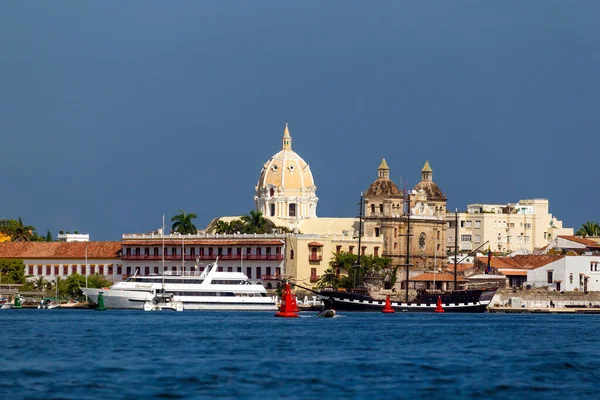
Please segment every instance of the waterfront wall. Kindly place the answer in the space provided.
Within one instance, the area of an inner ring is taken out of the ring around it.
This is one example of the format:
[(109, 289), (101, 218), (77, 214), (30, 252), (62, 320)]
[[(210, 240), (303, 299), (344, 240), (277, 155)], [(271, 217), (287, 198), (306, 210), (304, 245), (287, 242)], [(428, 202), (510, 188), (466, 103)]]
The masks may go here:
[(566, 306), (573, 306), (577, 305), (584, 306), (589, 306), (590, 302), (594, 306), (600, 306), (600, 292), (588, 292), (587, 294), (580, 291), (566, 292), (562, 292), (551, 291), (544, 289), (516, 290), (515, 289), (499, 289), (492, 300), (491, 306), (495, 307), (500, 306), (506, 306), (510, 308), (511, 298), (516, 298), (520, 299), (519, 303), (523, 306), (529, 308), (549, 308), (551, 302), (558, 308), (562, 308)]

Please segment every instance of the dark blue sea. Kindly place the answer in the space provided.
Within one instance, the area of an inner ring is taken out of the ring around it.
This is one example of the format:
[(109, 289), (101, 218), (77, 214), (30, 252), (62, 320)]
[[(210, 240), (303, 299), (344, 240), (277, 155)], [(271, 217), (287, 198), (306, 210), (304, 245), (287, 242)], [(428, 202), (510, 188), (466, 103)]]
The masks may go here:
[(299, 319), (275, 319), (271, 313), (201, 312), (169, 312), (62, 310), (1, 310), (0, 315), (2, 342), (0, 357), (0, 399), (186, 399), (199, 398), (246, 399), (377, 399), (390, 398), (450, 399), (475, 398), (516, 399), (528, 397), (537, 399), (597, 398), (600, 379), (600, 353), (599, 349), (600, 315), (407, 314), (345, 313), (334, 319), (315, 318), (315, 313), (302, 312)]

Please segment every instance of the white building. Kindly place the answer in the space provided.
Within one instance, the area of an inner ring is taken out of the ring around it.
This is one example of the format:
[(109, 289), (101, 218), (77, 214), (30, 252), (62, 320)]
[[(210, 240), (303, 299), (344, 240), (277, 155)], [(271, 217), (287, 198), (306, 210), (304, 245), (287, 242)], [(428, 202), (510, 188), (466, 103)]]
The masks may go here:
[(66, 242), (89, 242), (90, 238), (89, 234), (85, 234), (73, 233), (73, 234), (66, 232), (68, 233), (59, 233), (57, 237), (58, 242), (59, 241)]
[(581, 255), (579, 256), (566, 256), (553, 262), (527, 272), (527, 281), (525, 284), (536, 288), (545, 287), (558, 291), (580, 291), (584, 292), (593, 291), (600, 291), (600, 256), (595, 256)]
[[(504, 205), (492, 204), (470, 204), (465, 212), (458, 212), (458, 246), (460, 251), (471, 251), (489, 241), (480, 251), (485, 251), (488, 247), (494, 252), (508, 253), (517, 250), (528, 253), (548, 245), (555, 238), (560, 235), (573, 235), (573, 228), (563, 228), (562, 222), (549, 212), (549, 201), (545, 199), (534, 199), (530, 200), (520, 200), (517, 204), (509, 203)], [(454, 251), (455, 239), (455, 213), (448, 213), (446, 217), (448, 222), (447, 239), (447, 247), (448, 251)]]

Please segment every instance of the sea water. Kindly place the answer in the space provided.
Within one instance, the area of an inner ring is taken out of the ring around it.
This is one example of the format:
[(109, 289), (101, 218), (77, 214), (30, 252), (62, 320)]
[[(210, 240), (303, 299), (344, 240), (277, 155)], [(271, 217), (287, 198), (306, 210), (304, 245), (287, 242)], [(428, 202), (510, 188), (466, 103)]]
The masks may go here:
[(0, 399), (153, 399), (204, 398), (243, 399), (306, 399), (483, 398), (514, 399), (532, 397), (536, 399), (597, 398), (600, 384), (600, 362), (598, 340), (600, 328), (600, 315), (481, 314), (341, 313), (335, 318), (315, 318), (316, 313), (303, 312), (298, 319), (273, 318), (273, 312), (170, 312), (63, 310), (0, 310), (2, 345), (0, 356)]

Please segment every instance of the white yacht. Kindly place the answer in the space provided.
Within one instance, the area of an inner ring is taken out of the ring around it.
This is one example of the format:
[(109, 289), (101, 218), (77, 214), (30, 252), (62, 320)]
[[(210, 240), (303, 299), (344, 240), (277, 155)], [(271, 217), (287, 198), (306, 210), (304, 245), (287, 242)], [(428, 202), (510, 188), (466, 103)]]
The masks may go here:
[(105, 308), (120, 309), (144, 309), (144, 304), (151, 302), (161, 293), (172, 295), (173, 301), (182, 303), (185, 310), (225, 310), (248, 311), (277, 311), (275, 300), (268, 295), (263, 285), (250, 283), (246, 275), (240, 272), (224, 272), (218, 271), (218, 261), (208, 266), (203, 272), (191, 272), (179, 273), (168, 271), (163, 275), (133, 276), (124, 281), (116, 283), (109, 288), (96, 289), (86, 288), (80, 288), (92, 301), (97, 302), (99, 292), (103, 292)]

